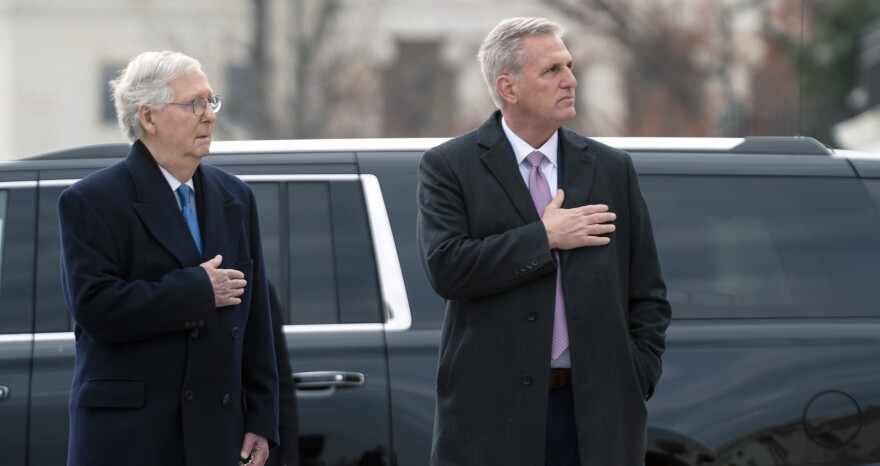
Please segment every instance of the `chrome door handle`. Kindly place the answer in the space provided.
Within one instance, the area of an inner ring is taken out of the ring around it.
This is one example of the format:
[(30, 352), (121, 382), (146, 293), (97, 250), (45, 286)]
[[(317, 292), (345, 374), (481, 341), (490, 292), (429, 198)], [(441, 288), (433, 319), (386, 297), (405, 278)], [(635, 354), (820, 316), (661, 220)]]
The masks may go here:
[(293, 377), (296, 388), (300, 390), (321, 390), (357, 387), (365, 385), (365, 378), (364, 374), (357, 372), (325, 371), (318, 371), (314, 372), (301, 372), (293, 373)]
[(4, 400), (8, 398), (10, 393), (9, 388), (6, 386), (0, 385), (0, 400)]

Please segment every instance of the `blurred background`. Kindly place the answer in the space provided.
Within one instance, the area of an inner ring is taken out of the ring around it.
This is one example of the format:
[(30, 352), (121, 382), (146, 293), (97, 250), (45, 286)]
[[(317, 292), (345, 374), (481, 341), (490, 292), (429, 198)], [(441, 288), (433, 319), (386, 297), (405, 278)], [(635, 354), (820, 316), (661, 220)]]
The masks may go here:
[(589, 136), (681, 136), (734, 137), (768, 135), (806, 135), (835, 147), (880, 152), (880, 0), (187, 0), (0, 0), (0, 159), (12, 159), (80, 145), (126, 141), (118, 129), (107, 83), (134, 56), (146, 50), (179, 50), (200, 60), (224, 104), (215, 129), (215, 140), (255, 139), (455, 136), (480, 124), (493, 109), (475, 58), (481, 39), (504, 17), (538, 15), (558, 21), (570, 30), (566, 38), (578, 79), (578, 117), (567, 125)]

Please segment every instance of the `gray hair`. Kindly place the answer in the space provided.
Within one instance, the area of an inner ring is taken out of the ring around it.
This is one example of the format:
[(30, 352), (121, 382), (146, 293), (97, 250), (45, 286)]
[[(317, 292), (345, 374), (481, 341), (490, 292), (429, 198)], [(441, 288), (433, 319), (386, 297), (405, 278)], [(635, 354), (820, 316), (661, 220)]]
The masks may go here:
[(163, 109), (176, 98), (170, 84), (175, 80), (194, 71), (203, 71), (201, 63), (195, 59), (178, 52), (163, 51), (161, 52), (145, 52), (132, 59), (125, 69), (121, 70), (117, 77), (109, 82), (120, 128), (131, 141), (139, 140), (144, 130), (138, 116), (138, 110), (142, 105), (158, 111)]
[(492, 30), (482, 43), (477, 56), (479, 60), (484, 79), (488, 87), (491, 98), (498, 109), (502, 108), (503, 101), (498, 92), (495, 82), (498, 76), (509, 75), (517, 79), (521, 77), (526, 65), (527, 57), (522, 46), (522, 42), (525, 37), (539, 35), (555, 35), (561, 39), (567, 31), (564, 27), (547, 19), (536, 17), (516, 17), (503, 20)]

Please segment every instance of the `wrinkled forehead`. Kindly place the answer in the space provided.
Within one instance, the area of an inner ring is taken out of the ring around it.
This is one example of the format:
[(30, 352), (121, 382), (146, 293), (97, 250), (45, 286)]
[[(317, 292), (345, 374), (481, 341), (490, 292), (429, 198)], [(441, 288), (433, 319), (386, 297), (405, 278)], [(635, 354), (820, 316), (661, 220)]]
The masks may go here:
[(555, 34), (542, 34), (524, 37), (522, 43), (522, 48), (530, 64), (541, 65), (555, 63), (568, 63), (573, 59), (561, 37)]
[(171, 81), (170, 86), (174, 93), (176, 99), (182, 99), (207, 98), (213, 95), (213, 90), (205, 73), (200, 70), (193, 70), (185, 73), (179, 77)]

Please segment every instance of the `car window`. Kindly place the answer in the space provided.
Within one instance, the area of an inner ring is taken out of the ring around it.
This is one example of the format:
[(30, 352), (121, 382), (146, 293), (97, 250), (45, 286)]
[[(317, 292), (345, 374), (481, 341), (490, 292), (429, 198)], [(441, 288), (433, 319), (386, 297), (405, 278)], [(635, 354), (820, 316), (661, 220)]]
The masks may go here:
[(22, 182), (0, 183), (0, 334), (31, 333), (33, 324), (33, 297), (34, 263), (35, 194), (34, 183), (24, 181)]
[[(3, 252), (5, 243), (4, 242), (4, 230), (6, 215), (6, 208), (8, 195), (7, 191), (0, 190), (0, 283), (2, 283), (3, 271)], [(0, 289), (0, 293), (2, 293), (2, 289)]]
[(378, 278), (368, 219), (361, 185), (357, 176), (341, 176), (333, 179), (323, 180), (308, 179), (283, 182), (250, 182), (259, 206), (261, 231), (267, 274), (282, 302), (287, 303), (285, 324), (375, 323), (383, 321)]
[[(266, 182), (250, 182), (258, 203), (265, 264), (268, 277), (288, 310), (285, 324), (382, 323), (377, 274), (368, 220), (365, 210), (362, 190), (356, 176), (343, 179), (318, 181)], [(72, 324), (61, 290), (59, 235), (57, 221), (57, 200), (64, 186), (49, 186), (41, 189), (37, 264), (39, 277), (35, 302), (36, 332), (70, 331)]]
[(643, 176), (641, 185), (650, 209), (656, 238), (674, 315), (678, 318), (788, 317), (835, 317), (880, 316), (880, 297), (875, 293), (876, 277), (880, 276), (880, 217), (861, 180), (842, 178), (700, 176)]
[(66, 188), (66, 185), (40, 187), (40, 194), (38, 202), (37, 273), (35, 300), (35, 331), (40, 333), (45, 332), (55, 332), (72, 331), (74, 323), (67, 308), (63, 293), (61, 274), (61, 256), (60, 235), (58, 217), (58, 200), (62, 191)]

